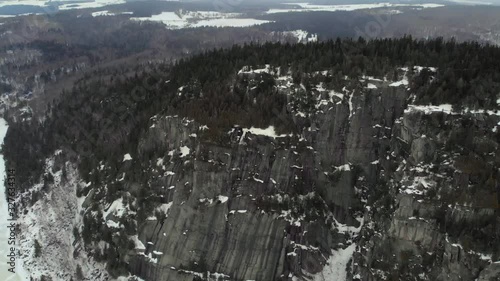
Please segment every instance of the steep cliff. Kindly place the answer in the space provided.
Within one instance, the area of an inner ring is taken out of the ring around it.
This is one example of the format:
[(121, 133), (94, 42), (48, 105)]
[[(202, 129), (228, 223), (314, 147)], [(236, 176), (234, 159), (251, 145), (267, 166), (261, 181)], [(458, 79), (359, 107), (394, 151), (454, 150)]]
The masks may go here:
[[(164, 69), (122, 82), (81, 85), (48, 116), (40, 134), (55, 133), (42, 144), (48, 152), (39, 186), (26, 192), (25, 205), (48, 206), (50, 200), (67, 200), (75, 211), (60, 219), (73, 221), (68, 226), (74, 234), (63, 237), (74, 241), (60, 246), (67, 251), (82, 251), (87, 278), (105, 280), (104, 265), (110, 275), (151, 280), (492, 280), (499, 277), (500, 233), (498, 211), (499, 136), (500, 117), (496, 82), (489, 85), (475, 76), (464, 76), (460, 90), (466, 103), (450, 93), (448, 72), (440, 69), (457, 62), (437, 52), (426, 53), (436, 42), (424, 44), (403, 39), (397, 42), (390, 41), (329, 43), (294, 47), (277, 45), (253, 46), (209, 53)], [(415, 66), (410, 57), (394, 55), (404, 49), (412, 48), (416, 61), (430, 65), (432, 58), (439, 57), (436, 67)], [(481, 81), (484, 93), (471, 96), (466, 92)], [(468, 52), (469, 44), (454, 46), (459, 52)], [(75, 271), (76, 263), (68, 263), (63, 272)], [(70, 124), (72, 132), (61, 132), (62, 123)], [(82, 140), (88, 141), (90, 149), (79, 151)], [(71, 175), (66, 183), (59, 182), (63, 173)], [(492, 65), (481, 77), (496, 73)], [(126, 110), (117, 110), (116, 102), (124, 102)], [(41, 228), (41, 236), (50, 236), (49, 230)], [(428, 105), (427, 100), (443, 102), (438, 105)], [(485, 49), (500, 58), (500, 51)], [(445, 92), (434, 95), (434, 86)], [(61, 276), (50, 274), (54, 280), (63, 280)], [(35, 258), (33, 264), (45, 264)], [(56, 188), (72, 191), (66, 194)], [(292, 57), (285, 56), (293, 48)], [(338, 56), (333, 50), (345, 52)]]
[[(498, 182), (494, 182), (498, 175), (498, 135), (496, 134), (500, 118), (498, 111), (489, 111), (467, 110), (463, 112), (455, 112), (448, 107), (416, 106), (410, 105), (393, 129), (393, 142), (391, 146), (391, 163), (399, 163), (385, 169), (391, 175), (389, 185), (394, 194), (393, 211), (380, 221), (381, 215), (374, 211), (371, 215), (373, 220), (384, 226), (373, 229), (374, 235), (368, 231), (363, 236), (363, 251), (354, 259), (364, 266), (358, 268), (362, 280), (378, 280), (384, 276), (394, 279), (398, 279), (398, 270), (408, 280), (496, 280), (500, 277), (498, 258), (499, 253), (498, 202)], [(392, 276), (388, 275), (390, 267), (393, 271)]]

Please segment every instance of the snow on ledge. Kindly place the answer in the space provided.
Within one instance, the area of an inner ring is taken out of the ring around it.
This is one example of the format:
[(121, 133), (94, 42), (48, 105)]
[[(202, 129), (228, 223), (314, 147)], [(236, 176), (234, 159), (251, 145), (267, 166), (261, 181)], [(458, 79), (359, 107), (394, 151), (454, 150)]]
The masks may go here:
[(123, 203), (123, 198), (118, 198), (120, 199), (115, 200), (103, 214), (103, 219), (105, 219), (109, 216), (107, 215), (113, 214), (118, 217), (121, 217), (125, 211), (126, 209), (126, 208)]
[(409, 83), (406, 77), (405, 78), (399, 81), (394, 82), (388, 85), (391, 87), (408, 86), (409, 84)]
[(138, 235), (134, 235), (130, 237), (132, 239), (135, 244), (135, 249), (138, 250), (145, 250), (146, 248), (143, 243), (139, 240)]
[(430, 71), (435, 73), (436, 71), (437, 73), (437, 68), (435, 67), (430, 67), (418, 66), (414, 66), (414, 70), (419, 73), (420, 72), (424, 69), (426, 69)]
[(220, 195), (219, 194), (218, 199), (221, 203), (223, 203), (227, 202), (229, 198), (226, 196)]
[(405, 113), (413, 111), (421, 111), (425, 113), (426, 114), (430, 114), (436, 112), (443, 112), (447, 114), (452, 114), (452, 105), (450, 104), (444, 104), (440, 105), (409, 105), (407, 109), (406, 108)]
[(339, 166), (334, 169), (337, 171), (350, 171), (351, 169), (350, 164), (345, 164), (340, 166)]
[(112, 220), (108, 220), (107, 219), (106, 224), (109, 228), (121, 228), (119, 223), (116, 222)]
[(163, 214), (167, 215), (171, 207), (173, 202), (168, 202), (170, 203), (166, 203), (159, 206), (156, 210), (163, 213)]
[(132, 160), (132, 159), (131, 155), (127, 153), (127, 154), (124, 155), (123, 162), (127, 161)]
[(470, 114), (484, 114), (500, 116), (500, 110), (495, 111), (491, 110), (480, 109), (476, 110), (471, 110), (467, 108), (459, 112), (458, 111), (454, 111), (451, 104), (442, 104), (440, 105), (409, 105), (407, 109), (405, 109), (405, 113), (415, 112), (416, 111), (424, 112), (426, 114), (430, 114), (440, 112), (447, 114), (454, 115), (460, 115), (469, 113)]
[(284, 137), (291, 136), (286, 134), (278, 135), (276, 132), (274, 126), (269, 126), (269, 127), (264, 129), (252, 127), (249, 129), (243, 129), (244, 135), (243, 133), (243, 137), (247, 132), (249, 132), (254, 135), (260, 135), (269, 137), (274, 138)]
[(145, 281), (145, 280), (135, 275), (131, 275), (127, 276), (120, 276), (115, 280), (118, 281), (127, 281), (132, 280), (141, 281)]
[(105, 10), (101, 11), (93, 12), (92, 15), (91, 13), (92, 17), (107, 16), (125, 15), (132, 15), (133, 13), (134, 12), (130, 12), (114, 13), (108, 11), (108, 10)]
[[(327, 5), (304, 3), (285, 3), (290, 5), (294, 5), (295, 7), (274, 9), (269, 9), (265, 14), (285, 13), (298, 12), (312, 12), (325, 11), (329, 12), (340, 11), (349, 11), (369, 9), (384, 8), (411, 7), (420, 8), (418, 9), (427, 8), (436, 8), (445, 6), (441, 4), (429, 3), (416, 4), (411, 3), (407, 4), (391, 3), (383, 3), (361, 4), (351, 4), (331, 5), (325, 4)], [(295, 6), (301, 7), (299, 8)]]
[(251, 69), (251, 67), (247, 66), (243, 67), (242, 69), (238, 71), (238, 74), (250, 74), (254, 73), (258, 74), (265, 73), (270, 73), (271, 69), (269, 64), (267, 64), (266, 63), (265, 68), (259, 69)]
[(181, 148), (180, 146), (180, 151), (181, 155), (180, 156), (181, 158), (186, 156), (189, 155), (190, 151), (190, 148), (186, 146), (182, 146)]

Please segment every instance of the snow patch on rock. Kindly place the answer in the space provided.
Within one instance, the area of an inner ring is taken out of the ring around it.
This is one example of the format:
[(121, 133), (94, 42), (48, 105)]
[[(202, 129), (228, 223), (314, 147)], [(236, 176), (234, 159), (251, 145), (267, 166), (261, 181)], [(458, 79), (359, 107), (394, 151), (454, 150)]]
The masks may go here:
[(331, 255), (322, 271), (314, 276), (314, 281), (328, 281), (335, 280), (342, 281), (347, 280), (347, 265), (350, 259), (351, 259), (356, 248), (356, 244), (353, 243), (344, 249), (334, 250)]
[(132, 159), (131, 155), (127, 153), (128, 154), (125, 154), (123, 158), (123, 162), (127, 161), (132, 160)]

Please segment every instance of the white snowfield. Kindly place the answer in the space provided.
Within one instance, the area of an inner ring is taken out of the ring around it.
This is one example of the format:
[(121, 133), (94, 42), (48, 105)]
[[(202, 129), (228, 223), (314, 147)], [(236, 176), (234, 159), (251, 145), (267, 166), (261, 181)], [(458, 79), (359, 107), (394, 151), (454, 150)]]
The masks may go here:
[(398, 4), (386, 3), (364, 4), (335, 5), (314, 5), (307, 3), (283, 3), (286, 4), (298, 6), (301, 8), (272, 9), (268, 10), (267, 14), (281, 13), (298, 12), (304, 12), (325, 11), (329, 12), (340, 11), (350, 11), (368, 9), (382, 8), (399, 7), (407, 7), (430, 8), (435, 8), (445, 6), (441, 4), (428, 3), (424, 4)]
[(135, 17), (131, 18), (131, 20), (140, 21), (147, 21), (160, 22), (166, 25), (168, 28), (173, 29), (186, 27), (188, 24), (188, 18), (186, 17), (182, 17), (177, 14), (173, 12), (164, 12), (162, 13), (157, 15), (153, 15), (150, 17)]
[(110, 5), (123, 4), (127, 2), (124, 0), (96, 0), (94, 1), (71, 3), (64, 4), (59, 6), (59, 10), (71, 10), (76, 9), (93, 8), (97, 8), (104, 7)]
[(225, 13), (213, 11), (196, 11), (182, 12), (163, 12), (160, 14), (149, 17), (134, 17), (130, 20), (141, 21), (147, 21), (160, 22), (165, 24), (168, 29), (194, 28), (201, 27), (245, 27), (263, 24), (271, 21), (248, 18), (239, 18), (243, 15), (236, 13)]
[(271, 21), (264, 20), (260, 20), (249, 18), (234, 18), (228, 19), (220, 18), (218, 19), (202, 20), (193, 25), (193, 27), (245, 27), (259, 25), (271, 22)]
[(10, 0), (8, 1), (0, 1), (0, 7), (15, 5), (23, 5), (38, 6), (42, 6), (40, 7), (46, 6), (46, 2), (48, 1), (27, 0), (23, 0), (15, 1)]
[(132, 12), (113, 13), (106, 10), (102, 11), (94, 12), (90, 15), (92, 15), (92, 17), (107, 16), (125, 15), (131, 15), (134, 13)]
[(451, 2), (453, 2), (464, 5), (493, 5), (494, 3), (488, 1), (472, 0), (451, 0)]
[[(59, 10), (83, 9), (86, 8), (97, 8), (104, 7), (109, 5), (122, 4), (126, 2), (125, 0), (95, 0), (91, 1), (75, 1), (72, 3), (71, 1), (65, 2), (61, 5), (59, 5)], [(0, 2), (0, 7), (16, 5), (36, 6), (43, 7), (48, 7), (56, 4), (49, 1), (39, 0), (5, 0)]]

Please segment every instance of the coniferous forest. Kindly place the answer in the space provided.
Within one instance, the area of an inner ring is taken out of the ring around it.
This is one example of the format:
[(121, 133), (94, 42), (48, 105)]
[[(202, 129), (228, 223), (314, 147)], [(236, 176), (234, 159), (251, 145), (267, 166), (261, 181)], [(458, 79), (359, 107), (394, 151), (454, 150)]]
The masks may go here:
[[(499, 110), (495, 100), (500, 88), (500, 48), (473, 42), (458, 43), (441, 39), (429, 40), (416, 40), (410, 37), (399, 39), (360, 40), (340, 39), (317, 43), (301, 44), (251, 44), (206, 52), (187, 59), (182, 59), (172, 64), (148, 65), (141, 69), (136, 69), (134, 75), (122, 75), (114, 69), (102, 69), (78, 81), (73, 89), (51, 103), (43, 120), (35, 124), (13, 123), (5, 144), (7, 157), (14, 161), (13, 155), (34, 160), (22, 162), (26, 165), (19, 176), (21, 184), (26, 186), (38, 180), (43, 165), (42, 159), (60, 146), (73, 145), (73, 151), (79, 151), (76, 146), (91, 136), (93, 151), (78, 160), (85, 166), (91, 166), (89, 162), (119, 158), (127, 148), (135, 146), (141, 133), (146, 130), (149, 119), (156, 114), (184, 116), (205, 124), (210, 128), (205, 137), (207, 141), (222, 141), (221, 136), (234, 125), (267, 127), (272, 124), (281, 131), (298, 131), (286, 109), (287, 98), (277, 93), (273, 79), (269, 78), (259, 85), (259, 90), (249, 94), (244, 91), (249, 82), (236, 74), (245, 66), (258, 68), (268, 64), (279, 68), (281, 73), (291, 73), (295, 84), (311, 85), (323, 81), (330, 89), (341, 89), (346, 85), (357, 84), (362, 76), (372, 76), (378, 78), (397, 76), (397, 69), (401, 67), (425, 66), (438, 68), (436, 74), (426, 70), (409, 77), (411, 91), (415, 96), (416, 104), (451, 104), (456, 108)], [(328, 70), (331, 75), (312, 78), (309, 73)], [(80, 128), (77, 132), (67, 128)], [(179, 94), (180, 86), (183, 94)]]

